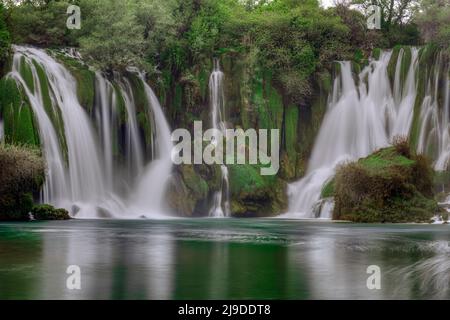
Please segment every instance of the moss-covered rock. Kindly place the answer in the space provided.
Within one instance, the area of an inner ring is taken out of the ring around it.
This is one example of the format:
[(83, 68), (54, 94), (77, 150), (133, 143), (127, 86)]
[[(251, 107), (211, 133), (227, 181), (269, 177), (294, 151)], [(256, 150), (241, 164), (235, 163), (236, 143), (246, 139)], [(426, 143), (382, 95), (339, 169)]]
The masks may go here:
[[(334, 191), (335, 205), (333, 215), (333, 219), (348, 220), (358, 222), (428, 222), (440, 210), (436, 202), (433, 198), (432, 183), (432, 169), (424, 157), (406, 151), (409, 147), (406, 142), (399, 145), (379, 150), (367, 157), (356, 162), (344, 165), (338, 168), (334, 181)], [(322, 193), (330, 193), (331, 186), (326, 186)]]
[(69, 220), (70, 218), (68, 211), (64, 209), (58, 209), (50, 205), (46, 204), (41, 204), (43, 205), (36, 205), (32, 207), (31, 212), (31, 213), (36, 220)]
[(209, 200), (212, 194), (219, 189), (221, 177), (220, 169), (218, 166), (196, 165), (181, 165), (176, 167), (169, 185), (167, 197), (170, 207), (174, 210), (177, 215), (189, 217), (198, 216), (205, 216), (209, 211)]
[(233, 216), (240, 217), (253, 217), (272, 216), (284, 211), (287, 207), (286, 182), (276, 176), (262, 176), (260, 173), (260, 167), (251, 165), (228, 165), (229, 173), (231, 204), (231, 212)]

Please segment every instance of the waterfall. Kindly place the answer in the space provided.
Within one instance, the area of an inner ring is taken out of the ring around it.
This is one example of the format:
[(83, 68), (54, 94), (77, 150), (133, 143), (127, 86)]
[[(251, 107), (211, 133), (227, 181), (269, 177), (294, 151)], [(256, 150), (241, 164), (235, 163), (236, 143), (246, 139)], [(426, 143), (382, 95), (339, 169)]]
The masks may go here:
[(98, 72), (96, 74), (96, 88), (98, 88), (96, 98), (96, 105), (101, 106), (97, 111), (97, 117), (98, 127), (100, 128), (101, 144), (103, 148), (103, 155), (104, 173), (106, 185), (113, 186), (113, 180), (114, 176), (113, 171), (113, 127), (115, 114), (114, 109), (116, 96), (111, 83), (107, 80)]
[(315, 142), (305, 177), (296, 182), (289, 185), (289, 213), (283, 216), (302, 218), (331, 218), (333, 204), (326, 200), (320, 201), (322, 188), (334, 175), (336, 166), (343, 162), (367, 156), (378, 148), (388, 146), (396, 135), (408, 136), (412, 121), (414, 104), (417, 93), (416, 77), (419, 52), (417, 48), (411, 48), (411, 63), (405, 79), (401, 84), (401, 65), (405, 55), (401, 48), (397, 62), (393, 89), (391, 89), (390, 80), (388, 76), (388, 67), (392, 52), (383, 52), (378, 60), (372, 60), (368, 66), (364, 68), (357, 79), (353, 78), (350, 62), (340, 62), (340, 74), (335, 80), (324, 119)]
[(139, 176), (144, 171), (144, 156), (142, 148), (142, 143), (139, 131), (138, 123), (136, 117), (135, 102), (131, 85), (127, 78), (119, 78), (119, 85), (121, 94), (123, 98), (128, 117), (127, 118), (127, 127), (125, 141), (127, 159), (129, 159), (127, 169), (128, 180)]
[(4, 123), (2, 119), (0, 119), (0, 142), (2, 142), (4, 134)]
[[(214, 68), (210, 76), (209, 83), (210, 101), (212, 128), (220, 131), (225, 135), (226, 126), (225, 119), (225, 99), (223, 83), (224, 75), (220, 68), (220, 64), (218, 59), (214, 59)], [(230, 216), (229, 186), (228, 169), (225, 164), (221, 164), (221, 188), (214, 194), (213, 205), (210, 210), (209, 216), (214, 217), (226, 217)]]
[[(450, 106), (450, 76), (449, 78), (450, 66), (444, 67), (443, 58), (443, 54), (440, 53), (436, 62), (433, 67), (428, 78), (425, 96), (421, 105), (420, 124), (420, 129), (418, 145), (418, 152), (428, 154), (435, 160), (434, 165), (435, 170), (441, 171), (448, 169), (448, 165), (450, 158), (450, 116), (449, 112)], [(442, 79), (442, 84), (439, 83)]]
[(172, 149), (171, 132), (168, 124), (166, 120), (160, 104), (156, 96), (150, 86), (146, 82), (143, 74), (138, 74), (144, 86), (145, 92), (151, 108), (149, 118), (153, 119), (152, 126), (155, 130), (154, 135), (157, 137), (155, 150), (156, 156), (154, 160), (146, 167), (138, 184), (132, 202), (137, 212), (145, 216), (161, 216), (167, 209), (164, 205), (163, 200), (168, 183), (170, 178), (172, 167), (171, 153)]
[[(157, 152), (155, 159), (145, 166), (144, 161), (144, 146), (140, 136), (136, 115), (136, 109), (130, 83), (124, 78), (119, 80), (114, 84), (99, 72), (95, 73), (95, 104), (92, 119), (78, 101), (76, 80), (67, 69), (44, 51), (34, 48), (15, 46), (15, 51), (12, 69), (8, 76), (16, 81), (27, 97), (35, 117), (43, 152), (47, 165), (47, 176), (42, 192), (42, 202), (68, 209), (71, 214), (78, 218), (116, 217), (123, 218), (147, 217), (164, 212), (163, 206), (165, 187), (171, 173), (170, 149), (171, 151), (170, 130), (159, 103), (151, 88), (147, 84), (142, 74), (138, 75), (148, 101), (148, 118), (153, 120), (152, 129)], [(117, 144), (120, 138), (118, 107), (121, 98), (126, 110), (125, 145), (127, 149), (124, 156), (117, 156)], [(41, 86), (41, 81), (47, 81), (49, 99), (45, 99)], [(23, 75), (24, 66), (30, 69), (32, 84)]]

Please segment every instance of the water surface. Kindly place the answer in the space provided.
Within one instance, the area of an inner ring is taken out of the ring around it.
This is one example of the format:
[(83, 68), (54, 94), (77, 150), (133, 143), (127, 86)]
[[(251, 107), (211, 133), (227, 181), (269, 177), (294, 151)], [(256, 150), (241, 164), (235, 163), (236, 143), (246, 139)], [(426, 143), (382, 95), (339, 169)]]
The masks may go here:
[[(0, 299), (306, 299), (389, 299), (450, 298), (450, 227), (446, 225), (363, 225), (331, 222), (270, 219), (175, 219), (162, 221), (148, 220), (76, 220), (60, 222), (0, 223)], [(69, 290), (66, 286), (68, 265), (78, 265), (81, 270), (81, 290)], [(369, 276), (366, 272), (369, 265), (378, 265), (381, 270), (381, 290), (368, 290), (366, 283)]]

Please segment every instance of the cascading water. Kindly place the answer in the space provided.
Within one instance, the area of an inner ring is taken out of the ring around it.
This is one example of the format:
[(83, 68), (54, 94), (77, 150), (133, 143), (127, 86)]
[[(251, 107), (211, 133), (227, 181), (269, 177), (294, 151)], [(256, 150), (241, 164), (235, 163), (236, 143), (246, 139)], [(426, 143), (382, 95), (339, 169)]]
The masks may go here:
[(156, 145), (155, 150), (156, 156), (152, 162), (146, 167), (142, 176), (138, 184), (132, 201), (134, 210), (146, 216), (150, 215), (154, 217), (164, 215), (161, 213), (167, 210), (164, 205), (163, 200), (168, 183), (170, 179), (172, 167), (171, 153), (172, 149), (171, 133), (160, 104), (156, 96), (151, 88), (145, 81), (143, 73), (139, 75), (144, 86), (145, 92), (151, 108), (151, 114), (149, 114), (149, 118), (153, 119), (152, 127), (155, 128), (154, 135), (158, 138), (155, 139)]
[(373, 60), (360, 74), (356, 84), (353, 77), (350, 62), (340, 62), (340, 76), (335, 79), (332, 94), (329, 99), (327, 111), (313, 149), (305, 177), (289, 186), (289, 212), (284, 217), (312, 218), (316, 217), (330, 218), (334, 204), (328, 200), (320, 201), (322, 189), (327, 181), (334, 175), (336, 166), (344, 161), (353, 160), (366, 156), (377, 149), (389, 145), (395, 135), (408, 136), (412, 121), (414, 104), (416, 97), (416, 76), (418, 60), (418, 49), (411, 48), (411, 63), (405, 81), (401, 83), (400, 69), (405, 54), (401, 48), (397, 62), (394, 89), (391, 89), (388, 73), (388, 67), (392, 52), (384, 52), (378, 61)]
[(97, 124), (100, 130), (101, 144), (103, 148), (103, 154), (104, 174), (106, 180), (107, 178), (106, 184), (112, 186), (114, 177), (113, 170), (113, 128), (112, 127), (114, 123), (115, 109), (114, 111), (116, 95), (110, 82), (97, 72), (96, 77), (97, 98), (96, 105), (101, 106), (97, 111)]
[(127, 118), (127, 127), (125, 139), (126, 153), (127, 160), (129, 158), (127, 169), (128, 180), (131, 180), (140, 175), (144, 169), (144, 156), (142, 148), (142, 143), (139, 131), (135, 108), (135, 103), (132, 88), (130, 82), (126, 78), (124, 79), (119, 76), (116, 76), (119, 84), (120, 92), (123, 98), (128, 117)]
[(4, 124), (2, 119), (0, 119), (0, 143), (3, 139), (4, 133)]
[(449, 66), (444, 66), (442, 53), (440, 53), (437, 60), (430, 73), (424, 99), (421, 106), (420, 123), (420, 130), (418, 144), (418, 152), (428, 154), (435, 160), (434, 165), (435, 170), (441, 171), (448, 169), (448, 165), (450, 160), (450, 116), (449, 112), (450, 108), (450, 79), (449, 74), (450, 70)]
[[(144, 150), (137, 123), (133, 94), (128, 80), (121, 78), (116, 87), (100, 73), (96, 73), (95, 78), (96, 103), (94, 107), (96, 122), (92, 121), (77, 99), (77, 82), (66, 68), (42, 50), (27, 47), (15, 46), (14, 60), (12, 70), (8, 75), (22, 88), (27, 97), (35, 117), (44, 155), (47, 163), (47, 175), (42, 194), (43, 202), (66, 208), (77, 218), (116, 217), (146, 217), (164, 213), (163, 204), (165, 186), (171, 174), (171, 163), (170, 156), (171, 144), (169, 127), (156, 97), (142, 75), (138, 75), (148, 101), (148, 118), (153, 120), (152, 129), (157, 152), (154, 159), (144, 170)], [(119, 139), (118, 110), (119, 98), (123, 100), (127, 115), (125, 144), (128, 149), (123, 160), (116, 161), (114, 146)], [(20, 71), (25, 67), (29, 68), (32, 76), (32, 84), (27, 82)], [(47, 81), (49, 99), (44, 99), (40, 81)], [(125, 166), (133, 169), (133, 174), (122, 174), (121, 162), (125, 162)], [(38, 76), (41, 70), (46, 79)], [(62, 119), (60, 123), (54, 119)]]
[[(221, 131), (224, 135), (226, 130), (225, 117), (225, 98), (223, 84), (224, 75), (220, 68), (220, 64), (218, 59), (214, 59), (214, 68), (210, 76), (209, 83), (212, 128)], [(229, 187), (228, 169), (226, 165), (222, 163), (221, 168), (221, 177), (222, 177), (220, 190), (214, 194), (213, 205), (210, 210), (209, 216), (214, 217), (226, 217), (230, 216)]]

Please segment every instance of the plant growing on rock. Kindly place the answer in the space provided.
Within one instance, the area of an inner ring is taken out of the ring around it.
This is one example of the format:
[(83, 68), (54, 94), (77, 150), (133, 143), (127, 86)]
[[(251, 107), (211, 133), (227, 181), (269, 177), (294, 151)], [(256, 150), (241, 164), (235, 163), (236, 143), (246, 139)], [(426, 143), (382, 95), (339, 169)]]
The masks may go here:
[(0, 148), (0, 220), (19, 220), (28, 219), (28, 214), (31, 210), (33, 205), (33, 194), (38, 192), (44, 180), (45, 170), (45, 164), (39, 150), (28, 146), (9, 145), (1, 143)]

